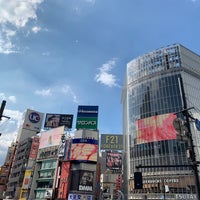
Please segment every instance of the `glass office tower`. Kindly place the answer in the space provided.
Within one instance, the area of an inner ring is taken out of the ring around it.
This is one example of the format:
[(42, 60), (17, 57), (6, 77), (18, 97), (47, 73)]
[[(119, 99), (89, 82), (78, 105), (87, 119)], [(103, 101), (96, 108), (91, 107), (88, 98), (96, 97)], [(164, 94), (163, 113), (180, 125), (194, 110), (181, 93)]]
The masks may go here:
[[(192, 161), (200, 161), (199, 151), (200, 153), (200, 131), (196, 129), (195, 119), (200, 119), (200, 56), (179, 44), (174, 44), (154, 51), (132, 60), (127, 65), (124, 85), (122, 93), (123, 115), (124, 149), (124, 191), (126, 199), (198, 199), (199, 182), (197, 168), (199, 167)], [(136, 189), (134, 177), (135, 172), (142, 172), (143, 181), (143, 189)], [(175, 122), (178, 117), (178, 128)], [(195, 157), (193, 156), (195, 151)]]

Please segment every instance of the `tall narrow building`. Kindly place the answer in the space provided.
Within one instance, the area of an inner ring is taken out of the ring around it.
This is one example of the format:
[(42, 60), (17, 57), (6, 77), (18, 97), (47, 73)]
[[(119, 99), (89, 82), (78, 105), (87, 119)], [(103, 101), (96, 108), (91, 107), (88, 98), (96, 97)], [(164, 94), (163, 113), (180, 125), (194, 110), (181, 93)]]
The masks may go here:
[[(199, 181), (198, 166), (194, 161), (200, 161), (200, 148), (200, 133), (196, 127), (195, 120), (200, 119), (200, 57), (196, 54), (178, 43), (151, 52), (130, 61), (127, 65), (123, 90), (122, 94), (123, 114), (124, 152), (125, 163), (124, 168), (124, 189), (125, 199), (199, 199)], [(142, 181), (141, 179), (135, 172), (142, 172)]]

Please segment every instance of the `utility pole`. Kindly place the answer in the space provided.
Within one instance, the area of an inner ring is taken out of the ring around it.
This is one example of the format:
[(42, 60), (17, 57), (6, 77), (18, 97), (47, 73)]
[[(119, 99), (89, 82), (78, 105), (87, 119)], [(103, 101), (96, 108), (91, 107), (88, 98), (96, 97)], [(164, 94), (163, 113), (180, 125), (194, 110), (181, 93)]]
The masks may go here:
[(179, 112), (181, 113), (185, 116), (186, 124), (187, 129), (188, 129), (187, 133), (186, 133), (189, 140), (190, 149), (191, 155), (192, 166), (194, 173), (195, 182), (197, 198), (199, 200), (200, 198), (200, 185), (199, 181), (198, 166), (197, 162), (196, 157), (194, 146), (192, 135), (190, 124), (190, 120), (191, 116), (188, 111), (189, 110), (193, 108), (187, 108), (187, 103), (184, 89), (183, 85), (183, 81), (181, 75), (178, 79), (179, 83), (179, 87), (182, 99), (183, 106), (183, 110)]
[(2, 118), (3, 117), (3, 113), (6, 103), (6, 102), (7, 101), (3, 100), (1, 105), (0, 112), (0, 122)]
[[(3, 115), (4, 109), (6, 105), (6, 102), (7, 101), (3, 100), (1, 105), (0, 112), (0, 122), (2, 119), (2, 117), (6, 117), (5, 118), (9, 119), (11, 118)], [(2, 134), (3, 133), (0, 133), (0, 137)]]

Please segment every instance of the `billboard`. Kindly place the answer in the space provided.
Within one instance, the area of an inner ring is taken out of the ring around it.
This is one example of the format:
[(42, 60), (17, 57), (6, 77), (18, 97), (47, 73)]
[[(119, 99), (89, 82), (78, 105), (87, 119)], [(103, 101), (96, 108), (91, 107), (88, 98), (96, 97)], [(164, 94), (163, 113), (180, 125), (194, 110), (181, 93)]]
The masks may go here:
[(60, 182), (58, 190), (59, 190), (58, 193), (58, 199), (66, 199), (67, 197), (68, 190), (69, 186), (69, 182), (70, 168), (70, 162), (62, 162), (62, 166), (60, 178)]
[(70, 191), (71, 190), (72, 190), (84, 192), (91, 192), (91, 193), (93, 192), (94, 178), (94, 172), (86, 170), (74, 170), (76, 171), (71, 171), (71, 176), (72, 174), (73, 179), (71, 179)]
[(176, 139), (176, 130), (174, 129), (173, 122), (176, 117), (177, 116), (173, 114), (175, 113), (167, 113), (169, 114), (158, 115), (147, 118), (137, 120), (136, 123), (136, 144), (148, 143), (150, 142), (166, 140)]
[(98, 147), (98, 140), (91, 139), (85, 138), (80, 138), (78, 139), (73, 139), (72, 138), (71, 143), (70, 160), (81, 161), (97, 161)]
[(64, 131), (64, 126), (62, 126), (60, 127), (54, 128), (48, 131), (44, 132), (41, 133), (39, 148), (39, 149), (48, 147), (55, 146), (59, 145), (61, 140), (61, 136), (63, 135)]
[(72, 128), (73, 116), (74, 115), (68, 114), (53, 114), (47, 113), (46, 116), (44, 126), (46, 128), (55, 128), (61, 126), (66, 126), (64, 127), (70, 129)]
[(36, 159), (38, 151), (39, 145), (39, 137), (34, 137), (32, 141), (31, 149), (30, 150), (29, 158), (34, 159)]
[(98, 106), (91, 106), (79, 105), (78, 108), (77, 118), (76, 125), (76, 129), (90, 129), (97, 130), (98, 118)]
[(28, 189), (30, 186), (31, 178), (32, 170), (26, 170), (25, 173), (22, 187), (24, 189)]
[(115, 169), (119, 170), (117, 169), (122, 169), (122, 153), (120, 152), (113, 152), (107, 151), (106, 154), (106, 167), (112, 170), (117, 170)]
[(24, 121), (22, 128), (25, 129), (32, 130), (30, 131), (40, 132), (43, 120), (43, 115), (44, 115), (43, 113), (28, 109), (27, 110), (25, 114)]
[(123, 148), (123, 135), (116, 134), (112, 135), (114, 134), (110, 135), (112, 134), (101, 134), (101, 141), (100, 148), (103, 150), (122, 150)]

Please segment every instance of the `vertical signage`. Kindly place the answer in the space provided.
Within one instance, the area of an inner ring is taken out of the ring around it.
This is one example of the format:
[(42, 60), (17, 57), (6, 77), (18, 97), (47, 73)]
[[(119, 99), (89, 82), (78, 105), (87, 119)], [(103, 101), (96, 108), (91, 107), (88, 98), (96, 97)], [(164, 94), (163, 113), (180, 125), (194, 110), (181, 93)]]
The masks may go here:
[(98, 106), (89, 106), (82, 105), (78, 106), (77, 120), (76, 125), (76, 129), (88, 129), (97, 130), (98, 118)]
[(26, 111), (24, 122), (23, 125), (23, 129), (26, 129), (37, 132), (40, 132), (42, 124), (43, 118), (43, 116), (44, 114), (33, 110), (27, 109), (27, 113)]

